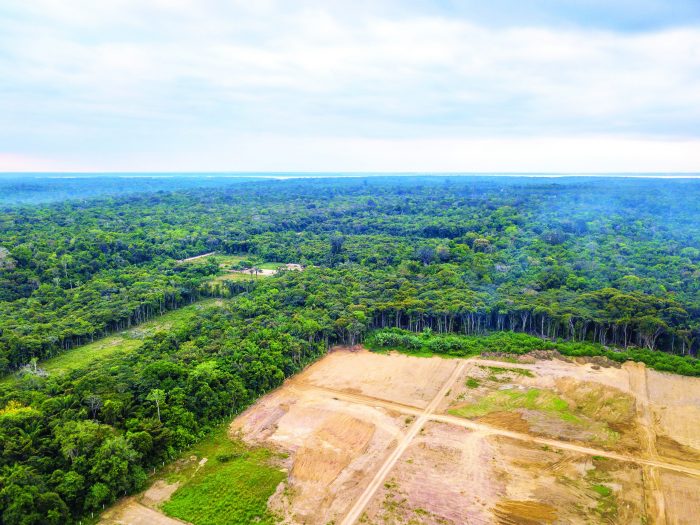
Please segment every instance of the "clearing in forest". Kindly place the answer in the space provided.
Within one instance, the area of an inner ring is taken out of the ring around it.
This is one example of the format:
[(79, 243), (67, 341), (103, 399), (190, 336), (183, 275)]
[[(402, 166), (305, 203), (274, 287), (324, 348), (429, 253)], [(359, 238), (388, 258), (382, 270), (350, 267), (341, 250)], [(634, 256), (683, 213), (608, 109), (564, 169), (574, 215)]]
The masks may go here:
[[(98, 338), (94, 342), (69, 349), (56, 356), (45, 360), (38, 363), (37, 368), (51, 376), (61, 375), (74, 370), (83, 369), (98, 360), (120, 353), (129, 353), (139, 348), (145, 338), (158, 332), (172, 330), (188, 320), (199, 310), (206, 307), (223, 305), (225, 300), (221, 299), (204, 299), (193, 304), (169, 311), (148, 321), (105, 337)], [(6, 375), (0, 379), (0, 384), (16, 383), (24, 375), (20, 372)]]
[(303, 270), (303, 266), (295, 263), (263, 262), (253, 256), (221, 254), (215, 252), (212, 252), (176, 261), (179, 264), (199, 265), (208, 263), (212, 258), (217, 263), (218, 267), (223, 274), (216, 277), (213, 281), (239, 280), (269, 276), (277, 274), (281, 270), (287, 270), (298, 271)]
[[(649, 371), (635, 362), (624, 365), (578, 362), (555, 358), (527, 364), (471, 359), (418, 358), (395, 353), (382, 354), (338, 348), (263, 398), (232, 422), (225, 446), (240, 447), (248, 462), (234, 467), (230, 473), (209, 460), (191, 477), (181, 477), (169, 502), (154, 504), (146, 497), (119, 508), (131, 516), (139, 504), (149, 513), (156, 509), (198, 525), (211, 522), (206, 509), (217, 505), (208, 499), (211, 490), (232, 506), (226, 507), (231, 524), (239, 501), (253, 503), (257, 521), (315, 525), (386, 524), (454, 524), (471, 523), (524, 524), (555, 523), (692, 524), (700, 511), (700, 444), (696, 429), (700, 427), (700, 379)], [(241, 491), (252, 490), (241, 485), (240, 468), (249, 477), (266, 480), (254, 497), (241, 498)], [(112, 515), (113, 523), (130, 523)]]

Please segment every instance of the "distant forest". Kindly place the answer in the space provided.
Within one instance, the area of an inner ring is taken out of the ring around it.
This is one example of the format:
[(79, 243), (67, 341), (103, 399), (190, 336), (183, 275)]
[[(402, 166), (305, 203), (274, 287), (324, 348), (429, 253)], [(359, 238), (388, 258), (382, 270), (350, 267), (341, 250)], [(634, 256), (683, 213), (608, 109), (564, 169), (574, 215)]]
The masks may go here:
[[(0, 210), (0, 374), (0, 519), (5, 524), (70, 523), (143, 486), (147, 470), (170, 458), (337, 343), (424, 348), (442, 353), (556, 348), (569, 355), (589, 354), (643, 360), (655, 368), (700, 376), (697, 354), (700, 344), (700, 181), (597, 178), (374, 177), (244, 182), (218, 188), (194, 188), (85, 199), (85, 187), (57, 203), (24, 205), (15, 202)], [(42, 362), (113, 333), (121, 332), (204, 298), (222, 299), (191, 308), (166, 329), (141, 334), (137, 352), (121, 351), (60, 374), (42, 373)], [(287, 270), (266, 278), (221, 279), (220, 257), (235, 255), (255, 263), (301, 263), (305, 271)], [(179, 260), (209, 252), (217, 253), (190, 265)], [(85, 179), (84, 185), (98, 184), (100, 179)]]
[[(175, 260), (205, 252), (254, 255), (269, 262), (294, 262), (318, 267), (318, 274), (342, 280), (344, 292), (324, 305), (336, 339), (356, 342), (367, 329), (390, 326), (419, 331), (425, 328), (469, 334), (508, 329), (550, 338), (696, 354), (700, 338), (700, 183), (691, 180), (559, 179), (375, 178), (246, 183), (220, 191), (198, 190), (5, 209), (0, 218), (0, 371), (16, 369), (34, 357), (44, 358), (212, 293), (200, 285), (218, 270), (215, 266), (181, 267)], [(340, 326), (350, 314), (352, 329)]]

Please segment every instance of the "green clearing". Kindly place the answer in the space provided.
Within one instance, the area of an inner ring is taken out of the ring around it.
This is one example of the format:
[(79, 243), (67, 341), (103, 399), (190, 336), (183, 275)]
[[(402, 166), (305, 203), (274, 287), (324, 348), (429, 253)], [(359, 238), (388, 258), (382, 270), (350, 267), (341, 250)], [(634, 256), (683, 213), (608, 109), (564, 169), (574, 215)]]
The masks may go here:
[(201, 265), (208, 264), (213, 261), (222, 269), (228, 269), (238, 265), (242, 262), (247, 262), (249, 266), (269, 270), (276, 270), (285, 263), (275, 262), (263, 262), (258, 257), (253, 256), (222, 254), (212, 254), (196, 259), (183, 261), (181, 264), (194, 265)]
[(188, 467), (177, 472), (173, 471), (168, 477), (169, 482), (180, 481), (182, 484), (169, 500), (162, 505), (162, 509), (167, 515), (181, 519), (196, 525), (227, 525), (255, 523), (265, 525), (276, 523), (276, 518), (267, 510), (267, 501), (287, 475), (271, 464), (274, 457), (272, 452), (264, 448), (250, 449), (241, 443), (230, 439), (227, 433), (229, 427), (225, 424), (182, 456), (187, 457), (194, 455), (198, 458), (207, 458), (207, 462), (200, 469), (198, 461), (190, 462)]
[[(206, 299), (190, 305), (168, 312), (158, 317), (119, 333), (99, 339), (91, 343), (68, 350), (55, 357), (51, 358), (39, 363), (39, 367), (43, 369), (51, 375), (61, 375), (77, 369), (86, 368), (96, 361), (120, 352), (131, 352), (140, 347), (143, 339), (159, 331), (168, 330), (175, 328), (189, 319), (199, 309), (216, 304), (217, 299)], [(19, 377), (17, 374), (11, 374), (0, 379), (0, 384), (10, 384), (18, 381)]]
[(548, 390), (531, 389), (524, 392), (509, 390), (501, 390), (492, 392), (483, 397), (473, 404), (449, 410), (449, 414), (467, 418), (484, 416), (490, 413), (523, 409), (535, 410), (552, 413), (564, 421), (577, 424), (581, 420), (572, 413), (567, 402)]
[(215, 277), (210, 282), (237, 281), (248, 281), (263, 278), (268, 276), (261, 275), (247, 274), (236, 272), (229, 272)]
[(284, 265), (283, 263), (275, 262), (267, 262), (263, 263), (255, 264), (255, 268), (256, 267), (260, 269), (273, 270), (278, 270), (281, 266), (285, 266)]

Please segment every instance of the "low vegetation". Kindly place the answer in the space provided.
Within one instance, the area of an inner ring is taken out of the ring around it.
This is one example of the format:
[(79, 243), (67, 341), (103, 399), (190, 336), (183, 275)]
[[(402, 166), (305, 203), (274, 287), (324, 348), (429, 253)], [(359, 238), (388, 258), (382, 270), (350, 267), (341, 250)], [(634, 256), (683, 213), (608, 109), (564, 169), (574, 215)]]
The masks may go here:
[[(277, 522), (267, 509), (267, 501), (281, 481), (286, 478), (286, 474), (272, 464), (272, 453), (265, 448), (250, 449), (241, 443), (233, 440), (227, 435), (227, 427), (222, 427), (183, 455), (184, 459), (192, 455), (195, 459), (189, 462), (189, 467), (172, 473), (168, 480), (182, 483), (169, 500), (162, 505), (162, 510), (169, 515), (197, 525), (228, 525), (232, 523), (257, 523), (263, 525), (270, 525)], [(200, 463), (206, 457), (206, 463)]]
[(500, 390), (491, 392), (474, 403), (452, 409), (448, 412), (454, 415), (467, 418), (479, 417), (494, 412), (500, 412), (511, 411), (519, 409), (536, 410), (552, 413), (564, 421), (578, 424), (579, 418), (574, 415), (567, 402), (550, 391), (538, 389), (530, 389), (526, 391), (512, 390)]
[(513, 374), (522, 376), (527, 377), (534, 377), (534, 374), (530, 370), (523, 368), (506, 368), (500, 367), (488, 366), (483, 368), (487, 370), (493, 377), (497, 377), (503, 374)]
[[(429, 330), (416, 333), (401, 329), (391, 328), (378, 330), (369, 334), (366, 343), (368, 347), (377, 350), (396, 350), (419, 356), (441, 355), (455, 357), (464, 357), (489, 353), (521, 355), (536, 351), (556, 351), (565, 356), (577, 357), (584, 356), (601, 356), (620, 363), (630, 360), (641, 362), (656, 370), (667, 371), (690, 376), (700, 376), (700, 360), (690, 356), (681, 356), (638, 348), (621, 349), (608, 347), (595, 343), (586, 342), (550, 341), (529, 334), (509, 332), (497, 332), (481, 336), (472, 336), (435, 333)], [(517, 371), (524, 374), (528, 371)]]

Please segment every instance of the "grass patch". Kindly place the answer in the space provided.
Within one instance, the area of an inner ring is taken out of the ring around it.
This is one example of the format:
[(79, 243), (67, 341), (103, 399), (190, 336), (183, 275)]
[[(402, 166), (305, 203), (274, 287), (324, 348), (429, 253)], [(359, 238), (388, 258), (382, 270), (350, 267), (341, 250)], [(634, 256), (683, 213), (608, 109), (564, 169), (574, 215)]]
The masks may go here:
[(585, 478), (588, 483), (589, 489), (593, 491), (597, 497), (597, 504), (595, 510), (599, 517), (601, 523), (611, 523), (615, 522), (618, 514), (617, 497), (614, 491), (606, 483), (610, 481), (609, 476), (604, 472), (597, 469), (593, 469), (587, 472)]
[(524, 392), (508, 390), (504, 390), (492, 392), (478, 400), (476, 403), (450, 410), (450, 414), (467, 418), (483, 416), (493, 412), (509, 411), (520, 409), (538, 410), (555, 414), (564, 421), (575, 423), (581, 422), (571, 411), (566, 401), (547, 390), (531, 389)]
[(230, 272), (217, 276), (209, 282), (236, 281), (249, 281), (267, 277), (267, 276), (259, 274), (257, 275), (253, 274), (249, 274), (237, 272)]
[(280, 482), (286, 478), (286, 474), (270, 464), (274, 453), (264, 448), (248, 449), (242, 443), (229, 439), (227, 426), (223, 426), (186, 453), (185, 457), (195, 455), (199, 458), (208, 457), (208, 462), (197, 470), (198, 462), (193, 462), (190, 467), (172, 475), (171, 480), (180, 480), (182, 484), (169, 500), (162, 505), (162, 509), (167, 515), (181, 519), (196, 525), (225, 525), (257, 523), (263, 525), (273, 525), (277, 519), (267, 510), (267, 502)]
[(612, 490), (608, 487), (604, 485), (598, 484), (594, 484), (591, 488), (598, 494), (602, 497), (607, 497), (611, 495), (612, 494)]
[(478, 380), (470, 377), (466, 381), (465, 386), (472, 389), (478, 388), (480, 384)]
[(267, 262), (263, 263), (257, 264), (254, 266), (260, 269), (273, 270), (278, 270), (281, 266), (285, 266), (284, 265), (283, 263), (275, 262)]

